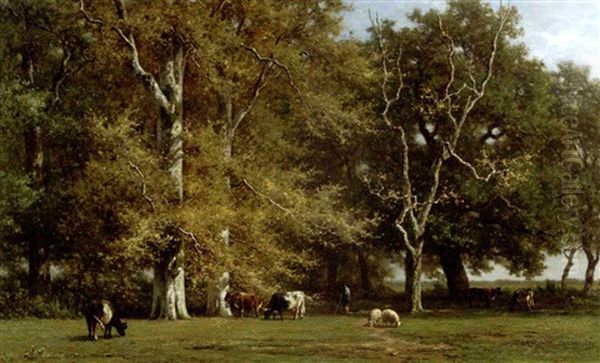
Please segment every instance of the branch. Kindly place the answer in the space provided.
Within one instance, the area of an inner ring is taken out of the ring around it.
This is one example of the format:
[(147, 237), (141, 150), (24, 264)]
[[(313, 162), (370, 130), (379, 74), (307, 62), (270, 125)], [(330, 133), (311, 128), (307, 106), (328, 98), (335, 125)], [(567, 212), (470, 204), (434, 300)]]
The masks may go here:
[(377, 43), (381, 58), (381, 67), (383, 74), (383, 80), (381, 84), (381, 91), (385, 105), (384, 109), (382, 112), (382, 117), (387, 126), (391, 128), (395, 128), (389, 119), (388, 113), (392, 105), (396, 103), (399, 100), (401, 91), (404, 88), (403, 77), (400, 64), (401, 56), (401, 51), (399, 50), (395, 63), (398, 74), (398, 80), (399, 84), (395, 92), (390, 99), (388, 93), (387, 86), (391, 75), (387, 66), (387, 51), (384, 42), (382, 32), (382, 27), (378, 17), (376, 16), (374, 20), (369, 11), (369, 16), (377, 39)]
[(142, 195), (144, 198), (149, 204), (153, 212), (155, 212), (156, 208), (153, 200), (149, 195), (148, 197), (146, 186), (145, 177), (138, 166), (133, 163), (132, 161), (128, 160), (128, 164), (134, 169), (141, 179)]
[(242, 178), (242, 183), (251, 191), (256, 195), (266, 200), (279, 209), (287, 214), (294, 216), (292, 215), (294, 215), (291, 210), (288, 209), (284, 207), (265, 194), (261, 193), (248, 182), (246, 178)]
[(510, 208), (520, 212), (524, 212), (525, 211), (521, 208), (513, 204), (505, 197), (501, 195), (499, 195), (498, 198), (500, 199)]
[(474, 176), (477, 180), (481, 180), (487, 182), (495, 175), (501, 173), (502, 171), (497, 170), (492, 166), (489, 167), (493, 170), (489, 174), (485, 176), (481, 176), (477, 171), (475, 167), (470, 163), (466, 161), (457, 154), (454, 151), (451, 147), (450, 143), (447, 141), (443, 143), (446, 149), (452, 157), (453, 157), (463, 165), (470, 169)]
[(67, 67), (72, 55), (68, 45), (68, 41), (64, 40), (61, 40), (63, 52), (63, 55), (59, 70), (53, 79), (52, 86), (53, 98), (50, 104), (50, 108), (60, 101), (59, 89), (61, 85), (64, 81), (68, 73), (69, 73)]
[[(131, 61), (134, 73), (142, 82), (145, 87), (152, 95), (155, 101), (162, 109), (168, 113), (173, 113), (175, 110), (175, 106), (167, 98), (160, 88), (159, 84), (155, 79), (152, 74), (144, 70), (140, 63), (138, 51), (132, 32), (127, 37), (119, 27), (113, 25), (112, 28), (122, 40), (126, 43), (130, 50)], [(79, 1), (80, 6), (79, 10), (87, 21), (94, 24), (104, 25), (104, 23), (101, 19), (93, 18), (85, 11), (83, 0)], [(115, 0), (114, 2), (116, 7), (117, 15), (122, 19), (124, 19), (126, 15), (126, 11), (125, 6), (122, 0)]]
[[(193, 244), (194, 248), (199, 255), (203, 255), (204, 254), (200, 245), (200, 244), (193, 233), (194, 232), (184, 230), (182, 227), (178, 227), (179, 231), (184, 234), (188, 236), (193, 242)], [(205, 246), (205, 250), (209, 252), (214, 256), (214, 251), (207, 246)]]
[(152, 74), (144, 70), (139, 61), (139, 55), (133, 34), (130, 33), (128, 38), (119, 27), (113, 26), (113, 28), (124, 42), (129, 46), (132, 65), (135, 75), (141, 80), (143, 84), (152, 95), (157, 104), (167, 112), (172, 114), (175, 110), (175, 107), (167, 98), (160, 88), (159, 84), (155, 79)]
[(79, 2), (80, 6), (79, 8), (79, 12), (83, 15), (87, 22), (94, 24), (100, 25), (100, 26), (104, 25), (104, 23), (101, 19), (95, 18), (93, 18), (85, 11), (84, 4), (83, 0), (80, 0)]
[(444, 30), (441, 17), (438, 13), (438, 25), (443, 38), (447, 39), (449, 42), (449, 50), (447, 56), (448, 64), (450, 68), (450, 73), (449, 78), (445, 86), (444, 97), (441, 101), (447, 103), (446, 112), (449, 118), (455, 127), (459, 126), (455, 117), (452, 112), (453, 105), (452, 100), (453, 95), (460, 93), (460, 90), (456, 93), (451, 93), (450, 90), (454, 82), (455, 78), (455, 66), (453, 57), (455, 52), (455, 44), (453, 38)]
[[(405, 246), (410, 252), (414, 254), (415, 250), (415, 249), (410, 243), (408, 233), (400, 221), (395, 223), (395, 226), (401, 234)], [(403, 220), (405, 215), (403, 215), (402, 222)]]
[(580, 249), (581, 249), (581, 246), (576, 246), (578, 247), (567, 247), (563, 249), (563, 254), (568, 260), (572, 260), (576, 252)]
[(478, 93), (478, 97), (480, 98), (484, 95), (487, 83), (488, 83), (492, 76), (493, 65), (497, 51), (498, 47), (498, 41), (501, 33), (509, 17), (510, 13), (507, 9), (504, 13), (501, 6), (499, 10), (500, 16), (500, 23), (497, 31), (494, 36), (492, 47), (492, 52), (489, 58), (487, 68), (487, 72), (486, 76), (481, 85), (481, 87)]
[(280, 69), (285, 73), (288, 80), (289, 85), (294, 89), (304, 103), (305, 103), (302, 93), (299, 88), (294, 82), (293, 77), (289, 68), (274, 57), (267, 57), (261, 56), (259, 52), (253, 47), (247, 46), (243, 44), (240, 44), (241, 47), (251, 52), (258, 61), (264, 63), (271, 63)]
[(252, 91), (252, 95), (246, 106), (236, 115), (235, 120), (232, 126), (232, 133), (236, 130), (246, 116), (251, 110), (256, 102), (260, 94), (260, 91), (267, 85), (266, 77), (270, 70), (273, 64), (270, 60), (264, 64), (258, 77), (255, 83)]

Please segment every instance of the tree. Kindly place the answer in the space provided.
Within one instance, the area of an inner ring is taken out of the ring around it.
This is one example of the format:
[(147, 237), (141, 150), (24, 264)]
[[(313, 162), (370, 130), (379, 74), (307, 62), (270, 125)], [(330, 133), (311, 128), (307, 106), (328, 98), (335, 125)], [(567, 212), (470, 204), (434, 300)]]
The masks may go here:
[[(22, 84), (21, 88), (37, 94), (38, 102), (35, 106), (40, 108), (34, 117), (24, 118), (19, 126), (23, 139), (23, 149), (22, 168), (29, 178), (29, 185), (38, 195), (37, 203), (20, 215), (20, 223), (19, 233), (12, 238), (26, 242), (28, 269), (28, 282), (31, 295), (37, 295), (49, 281), (50, 254), (55, 243), (60, 244), (54, 238), (54, 214), (45, 206), (57, 197), (60, 190), (57, 180), (64, 176), (69, 171), (58, 166), (59, 155), (64, 155), (48, 136), (52, 133), (59, 133), (60, 129), (71, 122), (74, 112), (64, 101), (65, 86), (87, 61), (85, 51), (87, 43), (82, 35), (81, 27), (73, 23), (74, 17), (61, 2), (48, 0), (36, 2), (20, 1), (7, 1), (0, 5), (0, 21), (6, 41), (2, 44), (7, 73), (11, 75), (9, 82), (14, 82), (18, 78)], [(15, 109), (17, 115), (23, 110)]]
[(468, 170), (461, 169), (458, 163), (450, 161), (446, 167), (455, 172), (449, 173), (442, 183), (442, 189), (452, 191), (456, 196), (442, 201), (435, 207), (436, 213), (431, 223), (429, 252), (437, 255), (447, 279), (449, 298), (459, 302), (463, 300), (469, 287), (466, 268), (476, 273), (490, 268), (489, 261), (504, 265), (511, 273), (533, 276), (543, 270), (544, 252), (554, 253), (558, 251), (559, 233), (556, 216), (559, 211), (560, 180), (555, 138), (562, 133), (562, 127), (550, 117), (551, 96), (549, 92), (550, 78), (540, 61), (526, 59), (526, 49), (518, 44), (501, 48), (496, 66), (498, 75), (489, 85), (486, 100), (474, 111), (472, 121), (465, 131), (472, 141), (463, 143), (460, 155), (469, 160), (475, 160), (483, 166), (491, 161), (502, 166), (502, 174), (486, 182), (473, 180)]
[[(147, 21), (160, 11), (161, 6), (140, 8), (118, 2), (114, 5), (80, 2), (80, 12), (90, 25), (102, 28), (97, 46), (112, 52), (110, 47), (116, 44), (128, 54), (131, 69), (146, 90), (146, 94), (158, 106), (160, 119), (157, 135), (159, 140), (187, 140), (193, 144), (185, 148), (180, 144), (172, 144), (159, 150), (170, 169), (164, 169), (173, 177), (179, 201), (183, 184), (179, 159), (171, 159), (178, 149), (182, 158), (184, 151), (196, 148), (199, 132), (219, 137), (222, 154), (215, 159), (223, 167), (209, 177), (220, 176), (226, 189), (218, 188), (219, 197), (211, 201), (222, 204), (222, 241), (244, 238), (244, 217), (245, 205), (235, 199), (242, 199), (239, 192), (251, 193), (270, 201), (256, 181), (249, 182), (244, 169), (237, 166), (236, 159), (254, 157), (241, 141), (250, 135), (260, 117), (252, 118), (252, 111), (258, 107), (263, 114), (270, 116), (261, 127), (285, 119), (291, 105), (304, 103), (301, 90), (305, 78), (313, 80), (308, 70), (311, 65), (319, 65), (323, 44), (335, 44), (333, 36), (339, 29), (338, 13), (344, 7), (340, 1), (313, 3), (291, 3), (283, 6), (278, 2), (265, 2), (258, 4), (232, 4), (220, 1), (205, 3), (169, 3), (168, 17), (159, 17), (150, 26)], [(177, 263), (182, 256), (174, 251), (184, 251), (184, 239), (195, 241), (204, 231), (184, 229), (189, 233), (165, 238), (180, 247), (173, 249), (166, 243), (164, 257), (157, 262), (155, 281), (166, 275), (159, 271), (183, 271), (183, 265)], [(189, 218), (192, 208), (198, 207), (192, 185), (183, 192), (190, 198), (171, 207), (177, 226), (198, 225)], [(221, 282), (208, 289), (216, 293), (207, 297), (207, 305), (222, 312), (227, 310), (223, 300), (230, 276), (221, 274)], [(190, 122), (184, 129), (197, 140), (177, 134), (183, 107)], [(219, 247), (222, 267), (228, 266), (235, 251), (225, 252)], [(302, 173), (295, 173), (297, 182), (290, 183), (290, 188), (305, 188)], [(270, 87), (274, 92), (264, 106), (260, 101)], [(194, 159), (187, 166), (190, 176), (195, 173)], [(193, 72), (182, 72), (185, 64), (192, 65)], [(322, 40), (321, 48), (312, 43), (317, 39)], [(213, 146), (199, 145), (203, 152)], [(275, 97), (284, 97), (282, 102), (274, 102)], [(130, 84), (125, 74), (122, 84)], [(178, 97), (183, 94), (184, 85), (186, 98)], [(236, 229), (236, 236), (232, 237), (231, 231)], [(158, 287), (155, 291), (169, 291)], [(215, 180), (205, 180), (210, 185)], [(168, 136), (160, 136), (167, 130)]]
[[(432, 145), (434, 152), (424, 161), (415, 160), (414, 143), (410, 138), (413, 125), (406, 118), (407, 114), (398, 109), (404, 99), (401, 92), (406, 88), (416, 92), (409, 83), (405, 83), (405, 74), (413, 71), (410, 61), (402, 54), (406, 51), (390, 50), (390, 46), (395, 44), (389, 23), (381, 23), (377, 18), (373, 20), (374, 41), (379, 51), (380, 70), (381, 108), (380, 116), (382, 127), (378, 130), (383, 139), (394, 137), (399, 141), (395, 150), (401, 156), (394, 161), (398, 172), (397, 179), (387, 181), (390, 188), (385, 198), (398, 203), (397, 215), (393, 223), (399, 232), (405, 251), (406, 291), (409, 298), (409, 310), (414, 313), (422, 310), (420, 281), (422, 272), (423, 249), (432, 206), (437, 203), (440, 196), (440, 184), (442, 167), (450, 158), (458, 161), (461, 166), (469, 168), (477, 179), (489, 180), (492, 176), (498, 173), (494, 168), (488, 176), (479, 175), (475, 167), (457, 154), (464, 126), (470, 118), (474, 108), (485, 95), (487, 86), (492, 77), (497, 50), (506, 42), (505, 26), (514, 10), (501, 8), (495, 18), (490, 7), (481, 6), (483, 16), (475, 20), (490, 25), (479, 33), (480, 38), (465, 45), (456, 43), (453, 35), (448, 32), (446, 24), (450, 22), (454, 15), (467, 8), (467, 3), (451, 2), (447, 11), (443, 14), (432, 12), (416, 19), (419, 25), (413, 36), (428, 37), (429, 41), (434, 41), (447, 49), (445, 60), (448, 68), (446, 81), (434, 79), (415, 107), (421, 120), (419, 128), (427, 130), (425, 140)], [(418, 183), (411, 169), (420, 164), (426, 171)], [(405, 31), (397, 35), (401, 39), (410, 32)], [(419, 63), (422, 55), (412, 62)]]
[(600, 85), (597, 80), (590, 80), (589, 69), (569, 63), (562, 63), (554, 76), (553, 92), (556, 98), (554, 109), (566, 129), (560, 140), (562, 144), (561, 153), (561, 163), (563, 167), (561, 197), (561, 201), (565, 216), (564, 230), (565, 248), (577, 248), (579, 243), (588, 261), (585, 274), (583, 293), (588, 294), (593, 286), (595, 270), (600, 260), (600, 244), (596, 236), (600, 220), (598, 209), (600, 174), (598, 170), (600, 155), (598, 146), (600, 131), (600, 123), (598, 117), (600, 106)]

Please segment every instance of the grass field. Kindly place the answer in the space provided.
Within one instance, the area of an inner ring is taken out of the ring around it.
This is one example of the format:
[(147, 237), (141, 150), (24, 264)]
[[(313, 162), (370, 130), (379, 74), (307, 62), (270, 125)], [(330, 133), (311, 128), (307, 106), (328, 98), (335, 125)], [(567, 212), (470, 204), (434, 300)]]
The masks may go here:
[(0, 321), (0, 360), (7, 361), (37, 360), (42, 361), (104, 361), (163, 362), (198, 361), (242, 362), (251, 361), (269, 362), (352, 361), (417, 361), (530, 362), (540, 361), (559, 362), (600, 362), (600, 316), (593, 314), (536, 313), (531, 315), (477, 310), (468, 312), (440, 312), (402, 318), (403, 324), (398, 328), (370, 328), (365, 326), (366, 319), (363, 313), (349, 316), (309, 315), (302, 320), (268, 321), (254, 319), (196, 318), (187, 321), (161, 322), (131, 319), (127, 336), (93, 342), (87, 340), (85, 322), (81, 320), (42, 320), (32, 319)]

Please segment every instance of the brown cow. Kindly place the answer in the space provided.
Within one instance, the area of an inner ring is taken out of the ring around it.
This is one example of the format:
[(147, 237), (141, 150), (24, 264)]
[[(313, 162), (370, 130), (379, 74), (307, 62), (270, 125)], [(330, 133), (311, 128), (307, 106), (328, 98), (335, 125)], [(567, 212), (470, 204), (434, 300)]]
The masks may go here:
[(252, 312), (258, 319), (260, 310), (262, 307), (262, 299), (258, 295), (250, 293), (241, 292), (231, 293), (227, 293), (225, 300), (229, 305), (231, 309), (234, 316), (242, 317), (245, 315), (249, 317)]
[(469, 307), (471, 308), (475, 306), (479, 302), (484, 303), (486, 308), (491, 308), (492, 304), (496, 298), (502, 292), (500, 287), (495, 288), (470, 288), (468, 293)]

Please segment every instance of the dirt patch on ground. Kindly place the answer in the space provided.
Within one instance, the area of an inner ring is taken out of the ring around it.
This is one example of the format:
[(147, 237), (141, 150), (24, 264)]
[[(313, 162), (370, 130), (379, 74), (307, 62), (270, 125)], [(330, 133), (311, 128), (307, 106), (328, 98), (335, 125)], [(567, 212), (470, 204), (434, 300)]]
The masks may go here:
[[(379, 328), (374, 328), (371, 336), (378, 338), (380, 341), (365, 343), (372, 346), (375, 345), (379, 347), (383, 350), (385, 355), (389, 357), (394, 357), (403, 361), (407, 361), (427, 359), (432, 359), (444, 357), (449, 358), (455, 356), (454, 349), (450, 346), (446, 344), (426, 344), (418, 342), (404, 340), (400, 338), (391, 336), (388, 332), (389, 329)], [(396, 328), (401, 330), (401, 327)]]

